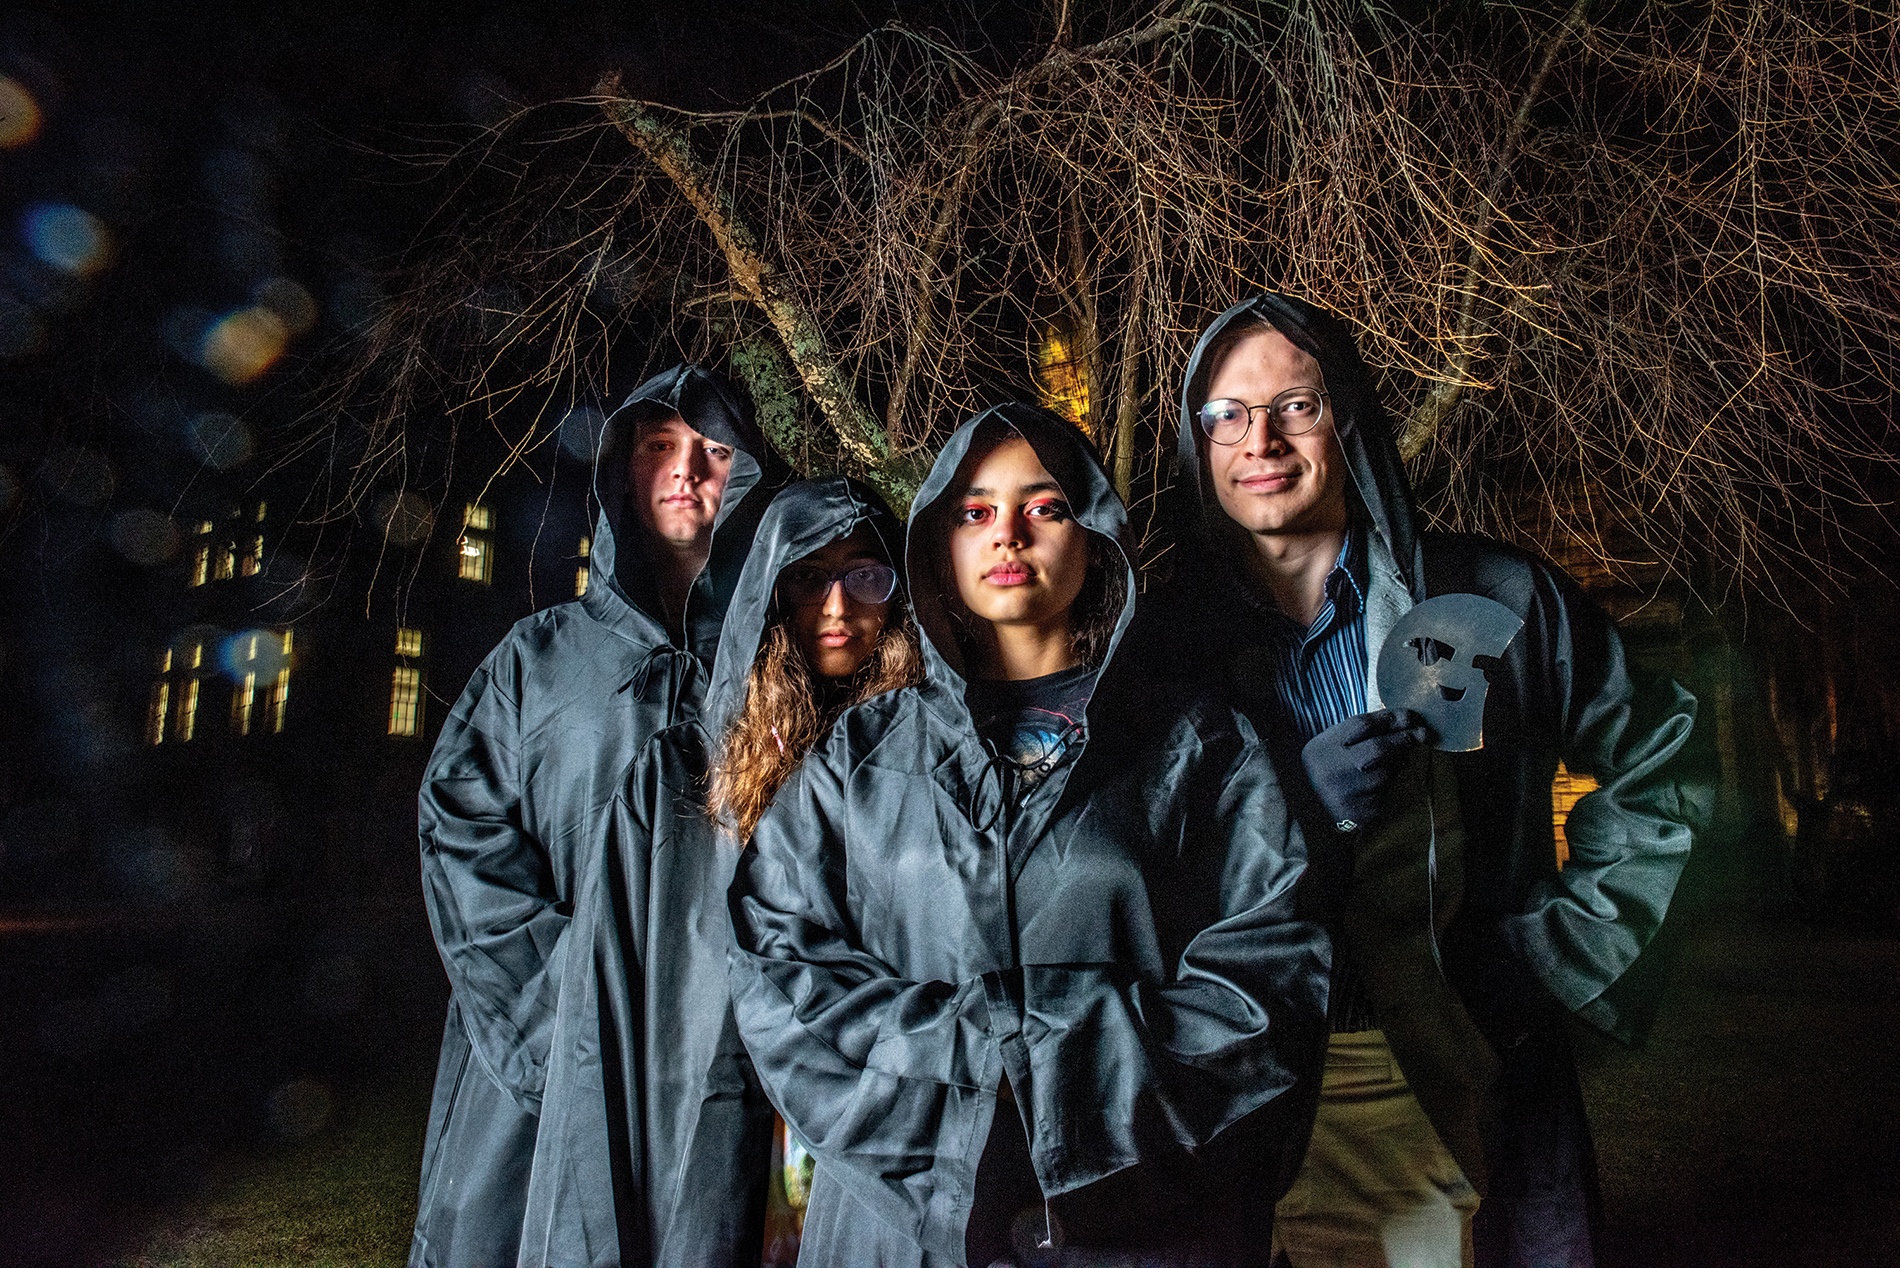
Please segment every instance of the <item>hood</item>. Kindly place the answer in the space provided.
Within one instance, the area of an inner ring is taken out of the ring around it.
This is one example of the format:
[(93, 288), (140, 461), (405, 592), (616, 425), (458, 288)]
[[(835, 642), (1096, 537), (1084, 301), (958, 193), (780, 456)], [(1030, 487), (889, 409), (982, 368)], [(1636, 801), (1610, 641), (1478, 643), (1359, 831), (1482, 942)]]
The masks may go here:
[(923, 649), (927, 694), (938, 708), (950, 708), (962, 725), (969, 725), (966, 670), (945, 605), (938, 555), (945, 540), (948, 516), (958, 497), (956, 473), (977, 440), (990, 433), (1014, 431), (1028, 441), (1040, 461), (1061, 486), (1074, 514), (1084, 527), (1112, 542), (1126, 574), (1125, 600), (1104, 663), (1105, 668), (1133, 616), (1135, 585), (1126, 511), (1091, 444), (1078, 428), (1059, 416), (1037, 406), (1010, 401), (968, 418), (948, 440), (912, 503), (906, 551), (912, 604)]
[(899, 576), (902, 590), (903, 556), (901, 523), (872, 488), (851, 477), (830, 476), (796, 482), (783, 489), (765, 510), (728, 607), (706, 702), (701, 714), (709, 734), (721, 738), (744, 707), (753, 662), (771, 616), (776, 582), (782, 569), (853, 533), (861, 525), (870, 525)]
[(1415, 599), (1424, 598), (1422, 562), (1413, 499), (1390, 424), (1353, 337), (1341, 319), (1300, 299), (1265, 291), (1224, 311), (1200, 336), (1190, 358), (1180, 400), (1177, 481), (1196, 490), (1195, 511), (1202, 529), (1223, 513), (1206, 483), (1203, 447), (1206, 442), (1196, 420), (1211, 367), (1203, 364), (1208, 350), (1224, 331), (1238, 323), (1265, 321), (1318, 361), (1324, 376), (1328, 403), (1356, 496), (1355, 516), (1382, 539)]
[[(624, 523), (628, 446), (639, 421), (676, 413), (699, 433), (733, 448), (732, 466), (715, 523), (712, 552), (687, 601), (685, 647), (706, 659), (713, 657), (725, 609), (771, 490), (783, 482), (786, 470), (752, 419), (751, 411), (723, 378), (689, 362), (666, 370), (638, 386), (607, 419), (596, 443), (592, 491), (598, 508), (590, 555), (592, 579), (584, 602), (591, 615), (645, 644), (669, 642), (653, 579), (637, 542), (637, 529)], [(635, 542), (623, 554), (619, 548), (623, 542)]]

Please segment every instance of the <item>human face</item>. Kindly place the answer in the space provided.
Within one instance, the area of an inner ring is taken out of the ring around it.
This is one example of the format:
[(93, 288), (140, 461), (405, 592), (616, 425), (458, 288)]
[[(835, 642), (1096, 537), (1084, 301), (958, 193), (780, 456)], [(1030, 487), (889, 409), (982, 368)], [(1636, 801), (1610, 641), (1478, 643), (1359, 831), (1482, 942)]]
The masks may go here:
[[(819, 601), (803, 604), (789, 602), (781, 586), (778, 605), (789, 633), (811, 671), (826, 680), (841, 680), (853, 676), (868, 660), (888, 618), (892, 601), (866, 605), (849, 595), (841, 580), (833, 580)], [(848, 537), (835, 541), (781, 570), (781, 580), (799, 568), (823, 577), (832, 577), (862, 565), (888, 562), (871, 528), (862, 525)]]
[(642, 422), (637, 428), (628, 462), (629, 493), (641, 526), (662, 542), (679, 549), (702, 547), (708, 542), (731, 468), (732, 448), (698, 433), (675, 414), (666, 418)]
[[(1330, 408), (1315, 429), (1289, 437), (1273, 426), (1270, 411), (1258, 410), (1244, 439), (1232, 445), (1216, 445), (1201, 439), (1212, 483), (1222, 509), (1238, 526), (1259, 537), (1295, 537), (1343, 531), (1347, 523), (1346, 470)], [(1263, 330), (1243, 336), (1213, 368), (1205, 399), (1233, 398), (1249, 405), (1265, 405), (1290, 388), (1302, 387), (1325, 391), (1319, 363), (1277, 331)]]
[(1071, 610), (1085, 580), (1088, 564), (1087, 531), (1075, 518), (1061, 488), (1039, 460), (1029, 442), (1018, 436), (1010, 436), (985, 454), (965, 463), (966, 474), (950, 532), (948, 557), (958, 596), (973, 615), (992, 624), (999, 636), (1016, 629), (1067, 636), (1071, 627)]

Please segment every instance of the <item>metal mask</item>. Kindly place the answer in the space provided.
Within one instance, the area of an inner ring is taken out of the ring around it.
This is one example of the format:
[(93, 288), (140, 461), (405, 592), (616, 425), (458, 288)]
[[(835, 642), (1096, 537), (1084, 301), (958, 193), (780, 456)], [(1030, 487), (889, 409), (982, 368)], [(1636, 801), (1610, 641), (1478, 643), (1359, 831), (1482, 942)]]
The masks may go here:
[(1477, 658), (1500, 658), (1524, 622), (1506, 606), (1478, 595), (1457, 593), (1433, 596), (1417, 604), (1396, 623), (1380, 650), (1375, 677), (1384, 707), (1410, 709), (1423, 717), (1436, 733), (1435, 748), (1449, 752), (1472, 751), (1483, 747), (1483, 715), (1488, 683), (1484, 670), (1476, 664)]

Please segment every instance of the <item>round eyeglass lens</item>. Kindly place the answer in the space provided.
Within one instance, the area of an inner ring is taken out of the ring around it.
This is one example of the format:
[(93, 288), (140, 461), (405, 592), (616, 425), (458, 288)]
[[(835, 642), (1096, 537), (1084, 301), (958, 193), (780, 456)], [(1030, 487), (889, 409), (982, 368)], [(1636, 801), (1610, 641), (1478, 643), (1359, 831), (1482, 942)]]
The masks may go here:
[(823, 602), (834, 583), (842, 584), (846, 596), (859, 604), (874, 605), (888, 602), (895, 590), (896, 572), (888, 563), (861, 564), (838, 574), (827, 574), (817, 568), (795, 565), (785, 570), (780, 579), (781, 593), (787, 602), (801, 606)]
[(1250, 406), (1236, 399), (1222, 398), (1207, 402), (1199, 412), (1199, 421), (1203, 431), (1214, 444), (1229, 445), (1239, 443), (1250, 431), (1256, 411), (1264, 411), (1270, 416), (1272, 428), (1284, 437), (1305, 434), (1318, 425), (1324, 410), (1323, 394), (1311, 388), (1295, 388), (1281, 393), (1266, 405)]

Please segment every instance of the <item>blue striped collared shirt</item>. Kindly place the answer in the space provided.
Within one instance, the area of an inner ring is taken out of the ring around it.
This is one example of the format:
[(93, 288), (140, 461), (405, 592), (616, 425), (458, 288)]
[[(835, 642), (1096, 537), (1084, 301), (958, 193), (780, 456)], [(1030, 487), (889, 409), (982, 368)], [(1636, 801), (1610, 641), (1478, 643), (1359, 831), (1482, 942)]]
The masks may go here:
[(1325, 600), (1311, 625), (1304, 629), (1276, 608), (1262, 608), (1268, 656), (1269, 697), (1274, 718), (1300, 735), (1303, 742), (1344, 719), (1365, 712), (1368, 669), (1364, 609), (1365, 546), (1363, 530), (1356, 526), (1349, 529), (1339, 555), (1325, 583)]

